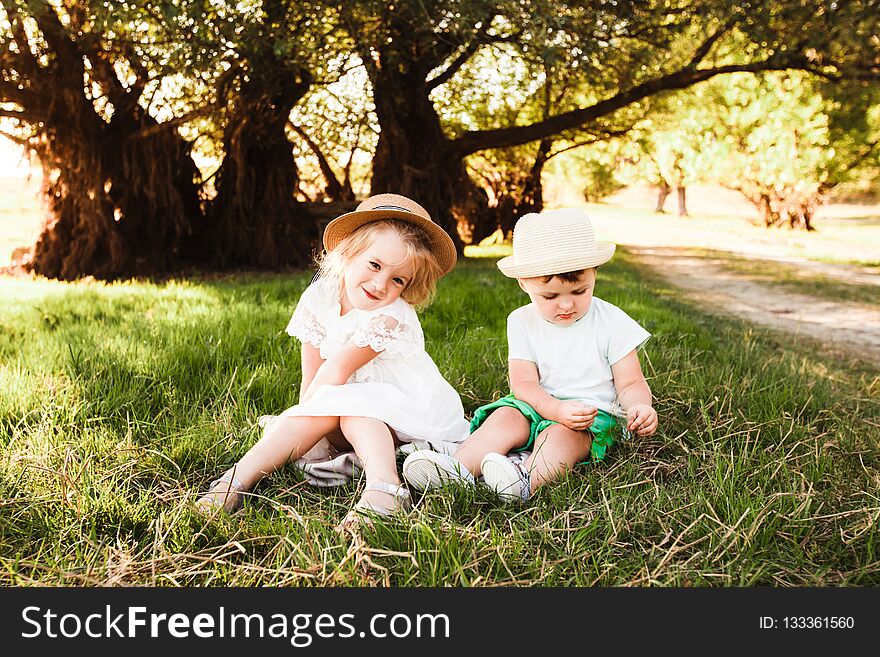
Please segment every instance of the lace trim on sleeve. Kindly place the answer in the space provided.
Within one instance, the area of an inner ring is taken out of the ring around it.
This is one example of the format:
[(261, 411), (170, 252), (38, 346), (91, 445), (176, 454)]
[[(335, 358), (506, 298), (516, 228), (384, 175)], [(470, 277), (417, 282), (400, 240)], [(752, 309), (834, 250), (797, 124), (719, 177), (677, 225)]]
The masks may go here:
[(315, 316), (311, 312), (304, 310), (300, 313), (298, 307), (285, 330), (288, 334), (304, 343), (309, 343), (316, 348), (320, 348), (321, 344), (325, 337), (324, 327), (320, 324)]
[(352, 335), (352, 341), (359, 347), (368, 346), (376, 352), (384, 352), (390, 355), (399, 356), (408, 356), (418, 352), (421, 347), (419, 343), (417, 334), (407, 325), (385, 315), (379, 315), (371, 318), (367, 321), (365, 326), (358, 327)]
[(312, 309), (313, 304), (317, 303), (320, 290), (316, 287), (320, 283), (316, 283), (309, 287), (302, 295), (286, 328), (287, 334), (298, 339), (304, 343), (308, 342), (319, 349), (326, 335), (324, 326), (319, 321)]

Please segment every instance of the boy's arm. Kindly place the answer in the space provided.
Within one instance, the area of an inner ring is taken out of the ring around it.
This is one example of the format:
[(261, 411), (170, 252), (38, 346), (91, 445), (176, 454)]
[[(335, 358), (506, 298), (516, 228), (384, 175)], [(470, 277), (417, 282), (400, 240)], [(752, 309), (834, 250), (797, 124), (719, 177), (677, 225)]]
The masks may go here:
[(303, 359), (303, 369), (304, 375), (303, 388), (304, 392), (301, 396), (301, 403), (307, 401), (321, 385), (340, 385), (346, 382), (355, 371), (376, 357), (378, 353), (368, 346), (360, 347), (350, 342), (338, 352), (329, 358), (321, 362), (314, 372), (308, 386), (305, 385), (306, 359)]
[(516, 359), (509, 359), (509, 374), (511, 389), (516, 398), (529, 404), (541, 417), (558, 422), (573, 430), (586, 430), (592, 423), (597, 414), (597, 409), (572, 400), (560, 400), (553, 397), (541, 387), (537, 365), (532, 361)]
[(627, 429), (643, 436), (653, 435), (658, 426), (658, 419), (656, 411), (652, 406), (652, 394), (642, 371), (636, 350), (634, 349), (611, 366), (618, 401), (627, 414)]

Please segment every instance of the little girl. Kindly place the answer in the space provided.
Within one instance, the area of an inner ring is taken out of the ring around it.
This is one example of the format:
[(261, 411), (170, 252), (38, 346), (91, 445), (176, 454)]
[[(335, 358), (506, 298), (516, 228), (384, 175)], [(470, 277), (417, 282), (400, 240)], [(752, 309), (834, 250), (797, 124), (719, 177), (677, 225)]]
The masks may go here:
[(410, 506), (410, 495), (397, 476), (396, 445), (413, 441), (426, 449), (463, 441), (469, 432), (461, 401), (425, 350), (422, 330), (413, 306), (425, 306), (433, 297), (437, 280), (452, 269), (457, 259), (453, 242), (420, 205), (397, 194), (380, 194), (366, 199), (352, 212), (338, 217), (327, 225), (323, 238), (325, 252), (319, 260), (319, 276), (303, 293), (286, 330), (302, 342), (302, 376), (300, 402), (267, 424), (262, 438), (243, 458), (218, 479), (198, 502), (200, 510), (236, 510), (244, 496), (263, 476), (301, 458), (321, 441), (332, 450), (353, 451), (362, 463), (366, 478), (365, 491), (344, 524), (358, 521), (357, 510), (387, 515)]

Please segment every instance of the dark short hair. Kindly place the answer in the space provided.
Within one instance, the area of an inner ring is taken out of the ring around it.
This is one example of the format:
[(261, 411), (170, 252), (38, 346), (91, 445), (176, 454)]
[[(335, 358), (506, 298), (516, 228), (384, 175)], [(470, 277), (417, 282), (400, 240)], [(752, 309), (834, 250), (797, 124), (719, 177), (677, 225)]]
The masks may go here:
[(580, 270), (565, 272), (541, 277), (543, 282), (545, 284), (550, 282), (554, 277), (568, 283), (574, 283), (578, 281), (582, 275), (588, 269), (580, 269)]

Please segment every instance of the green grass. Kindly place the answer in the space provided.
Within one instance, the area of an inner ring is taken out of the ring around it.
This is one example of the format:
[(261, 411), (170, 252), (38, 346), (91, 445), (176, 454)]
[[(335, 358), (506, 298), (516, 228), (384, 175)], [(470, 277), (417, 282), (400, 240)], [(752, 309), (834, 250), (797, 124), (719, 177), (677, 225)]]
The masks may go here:
[[(431, 492), (408, 518), (379, 524), (354, 545), (332, 529), (357, 497), (355, 484), (332, 490), (310, 489), (292, 468), (265, 478), (242, 513), (208, 522), (191, 509), (198, 490), (242, 455), (257, 438), (256, 416), (287, 408), (298, 394), (299, 349), (282, 329), (312, 273), (111, 285), (0, 278), (0, 585), (397, 585), (401, 586), (594, 585), (726, 586), (733, 585), (880, 585), (877, 543), (880, 512), (880, 421), (877, 374), (854, 361), (835, 360), (811, 343), (707, 315), (680, 301), (677, 292), (635, 265), (623, 249), (599, 274), (597, 295), (621, 306), (653, 333), (643, 359), (662, 421), (657, 436), (618, 444), (603, 463), (579, 469), (557, 484), (540, 490), (528, 507), (502, 507), (486, 492)], [(461, 392), (466, 412), (506, 391), (504, 319), (526, 300), (514, 282), (499, 275), (491, 258), (463, 262), (441, 285), (437, 301), (422, 316), (428, 347), (446, 378)]]

